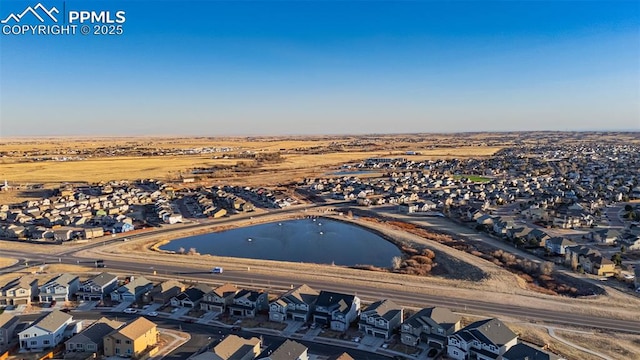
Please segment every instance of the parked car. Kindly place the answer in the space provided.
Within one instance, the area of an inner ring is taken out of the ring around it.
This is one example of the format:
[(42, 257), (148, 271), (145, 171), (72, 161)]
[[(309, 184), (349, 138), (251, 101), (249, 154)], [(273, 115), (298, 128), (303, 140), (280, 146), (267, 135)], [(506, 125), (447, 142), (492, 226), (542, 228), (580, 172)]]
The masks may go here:
[(131, 308), (126, 308), (124, 311), (124, 313), (131, 314), (133, 314), (137, 313), (137, 309)]
[(158, 312), (154, 311), (152, 311), (147, 314), (147, 315), (151, 317), (155, 317), (158, 316)]

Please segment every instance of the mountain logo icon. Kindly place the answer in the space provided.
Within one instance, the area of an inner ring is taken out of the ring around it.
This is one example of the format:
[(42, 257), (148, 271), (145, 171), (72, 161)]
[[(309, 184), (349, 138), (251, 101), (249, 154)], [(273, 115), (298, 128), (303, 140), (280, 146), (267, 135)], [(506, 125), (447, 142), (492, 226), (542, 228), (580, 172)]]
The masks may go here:
[(27, 15), (30, 14), (40, 21), (42, 23), (44, 23), (47, 17), (57, 23), (58, 21), (54, 14), (58, 14), (59, 10), (55, 7), (48, 9), (40, 3), (32, 7), (28, 6), (25, 10), (20, 13), (12, 13), (7, 16), (4, 20), (0, 21), (0, 23), (5, 24), (11, 21), (18, 23)]

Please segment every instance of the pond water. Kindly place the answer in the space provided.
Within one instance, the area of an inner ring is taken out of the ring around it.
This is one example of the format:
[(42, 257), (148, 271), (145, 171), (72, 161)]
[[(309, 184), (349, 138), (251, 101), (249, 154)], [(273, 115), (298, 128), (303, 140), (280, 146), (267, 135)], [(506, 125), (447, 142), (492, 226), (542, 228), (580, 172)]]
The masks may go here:
[(161, 250), (178, 251), (181, 247), (187, 251), (192, 248), (201, 254), (232, 257), (298, 262), (332, 264), (348, 266), (359, 265), (372, 265), (382, 267), (390, 267), (393, 256), (401, 256), (400, 249), (380, 236), (357, 226), (337, 221), (321, 218), (312, 218), (269, 223), (178, 239), (160, 247)]

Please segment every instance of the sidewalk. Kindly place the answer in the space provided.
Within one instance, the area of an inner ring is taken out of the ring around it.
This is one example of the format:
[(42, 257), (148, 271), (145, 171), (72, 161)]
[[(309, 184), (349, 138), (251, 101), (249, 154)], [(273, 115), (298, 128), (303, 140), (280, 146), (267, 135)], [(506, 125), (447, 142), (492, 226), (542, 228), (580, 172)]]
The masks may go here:
[(164, 329), (159, 329), (160, 335), (168, 336), (173, 338), (170, 342), (161, 348), (154, 356), (149, 358), (149, 360), (159, 360), (187, 342), (191, 339), (190, 334), (180, 331)]

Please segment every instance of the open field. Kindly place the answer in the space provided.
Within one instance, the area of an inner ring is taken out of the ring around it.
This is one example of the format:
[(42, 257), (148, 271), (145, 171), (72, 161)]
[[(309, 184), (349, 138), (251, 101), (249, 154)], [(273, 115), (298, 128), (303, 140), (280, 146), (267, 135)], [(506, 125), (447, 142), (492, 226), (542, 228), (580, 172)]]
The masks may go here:
[(17, 261), (16, 259), (0, 257), (0, 268), (8, 267), (9, 266), (14, 265)]
[[(610, 357), (613, 359), (634, 359), (637, 354), (640, 354), (640, 340), (635, 336), (626, 334), (595, 332), (589, 329), (556, 328), (554, 332), (557, 337), (571, 343)], [(521, 323), (506, 323), (523, 340), (541, 346), (547, 344), (552, 352), (559, 354), (570, 360), (576, 359), (585, 360), (601, 360), (601, 357), (586, 353), (567, 344), (551, 336), (546, 327), (538, 325), (529, 325)]]

